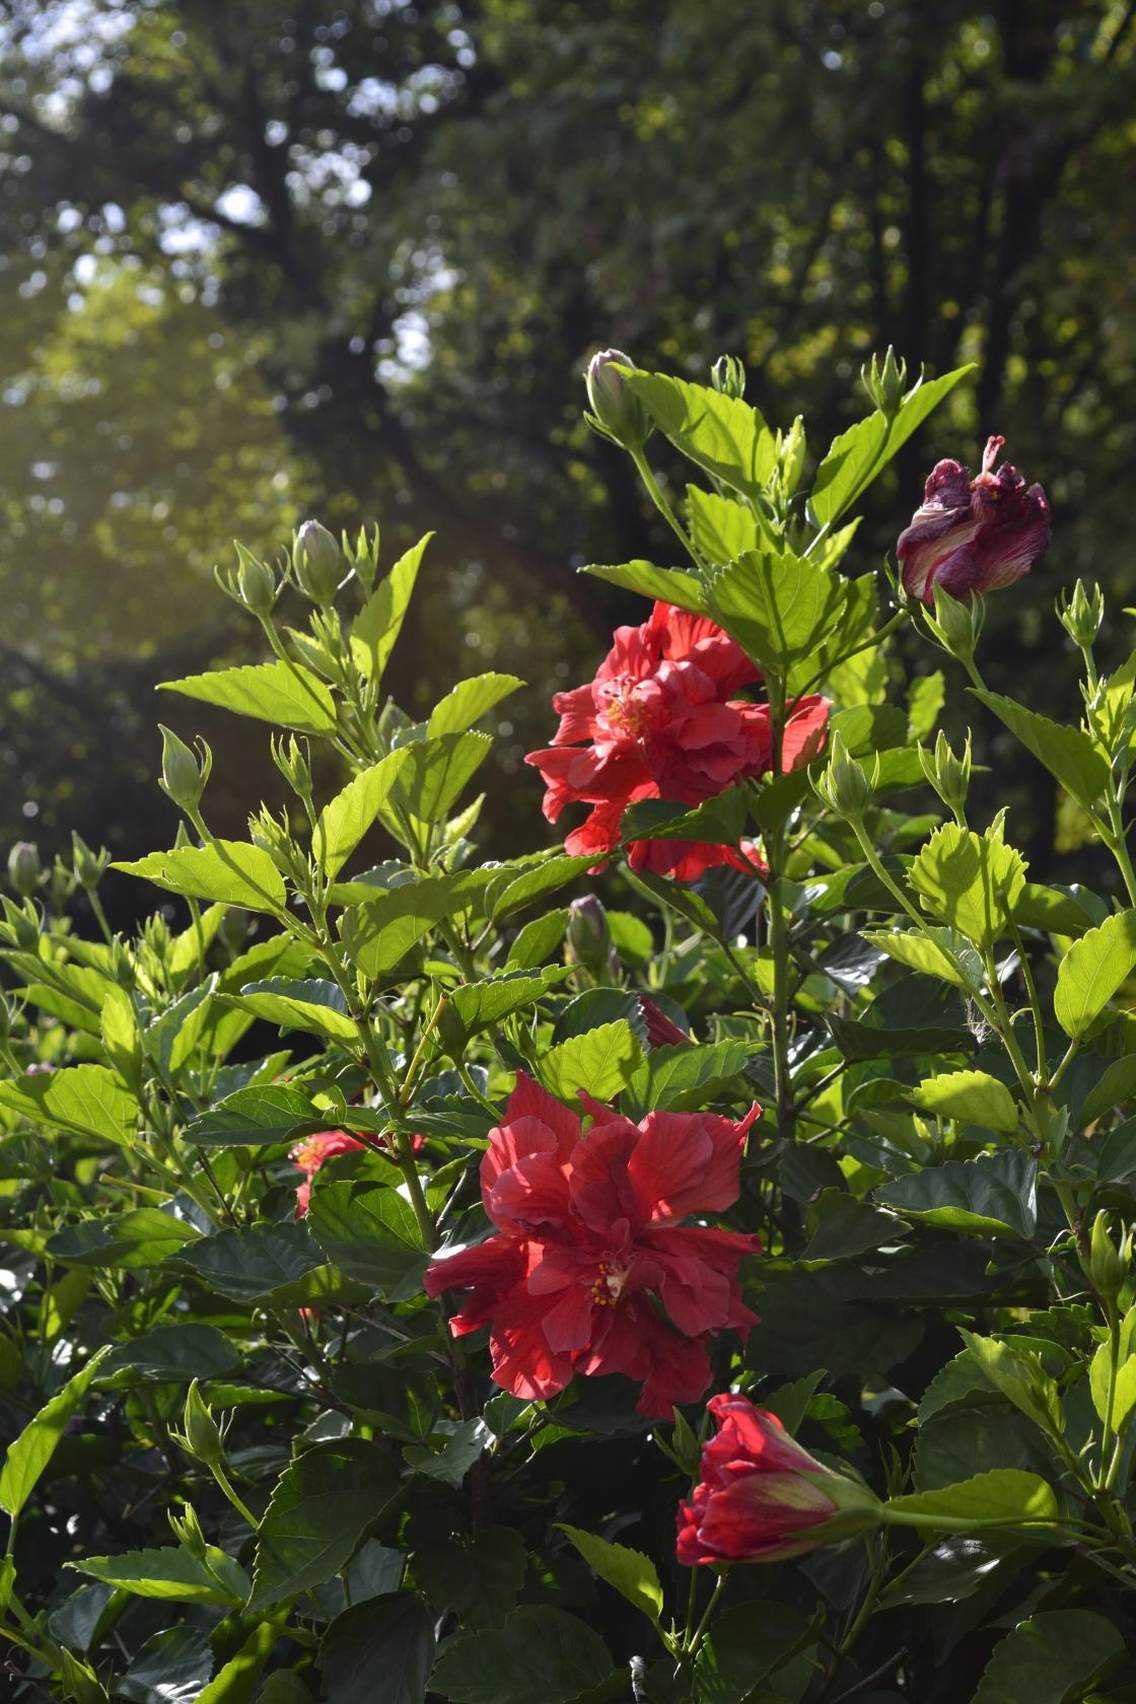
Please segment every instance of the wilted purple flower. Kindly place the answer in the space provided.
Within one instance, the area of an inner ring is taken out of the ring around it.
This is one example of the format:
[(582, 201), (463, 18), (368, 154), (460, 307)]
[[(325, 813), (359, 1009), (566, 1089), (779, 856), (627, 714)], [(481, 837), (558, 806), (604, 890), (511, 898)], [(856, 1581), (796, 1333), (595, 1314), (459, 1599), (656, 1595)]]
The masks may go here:
[(1045, 553), (1050, 539), (1049, 503), (1040, 484), (1027, 487), (1024, 479), (1010, 463), (994, 468), (1005, 440), (996, 434), (987, 440), (980, 473), (972, 480), (968, 468), (949, 458), (936, 464), (926, 482), (923, 502), (898, 541), (897, 552), (905, 592), (933, 607), (936, 583), (957, 600), (1007, 586), (1024, 576)]

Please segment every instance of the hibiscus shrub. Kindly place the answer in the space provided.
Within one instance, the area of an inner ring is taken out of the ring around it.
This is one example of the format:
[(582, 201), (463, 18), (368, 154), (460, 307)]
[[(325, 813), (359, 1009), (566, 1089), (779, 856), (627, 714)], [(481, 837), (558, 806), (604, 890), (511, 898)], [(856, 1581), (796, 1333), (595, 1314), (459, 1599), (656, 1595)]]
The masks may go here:
[[(731, 360), (705, 386), (639, 369), (610, 351), (589, 369), (590, 423), (624, 447), (675, 538), (676, 567), (637, 561), (587, 570), (650, 601), (584, 685), (558, 695), (548, 744), (531, 755), (564, 847), (494, 863), (478, 857), (475, 777), (492, 743), (482, 724), (520, 682), (500, 673), (463, 680), (418, 723), (381, 694), (422, 556), (425, 540), (380, 576), (378, 535), (340, 541), (310, 521), (277, 565), (239, 553), (221, 588), (262, 627), (272, 659), (166, 684), (181, 695), (269, 723), (287, 807), (257, 810), (242, 841), (209, 828), (211, 752), (164, 731), (161, 783), (185, 817), (175, 845), (121, 866), (163, 893), (136, 939), (111, 933), (98, 894), (107, 859), (77, 841), (71, 870), (15, 848), (4, 902), (0, 1402), (5, 1433), (0, 1619), (13, 1698), (212, 1704), (682, 1704), (1029, 1704), (1136, 1699), (1132, 1470), (1136, 1343), (1131, 1221), (1136, 1214), (1136, 1027), (1125, 1006), (1136, 967), (1136, 881), (1126, 839), (1136, 657), (1102, 676), (1095, 655), (1102, 600), (1079, 584), (1059, 606), (1060, 632), (1083, 660), (1083, 705), (1058, 721), (984, 687), (979, 644), (984, 595), (1025, 575), (1049, 543), (1048, 505), (988, 443), (978, 473), (941, 461), (885, 573), (856, 562), (857, 500), (964, 373), (910, 385), (892, 354), (864, 374), (873, 409), (810, 465), (803, 423), (769, 429)], [(1103, 890), (1031, 880), (1002, 813), (981, 828), (967, 814), (971, 758), (935, 731), (948, 683), (1097, 847)], [(536, 776), (516, 785), (516, 810), (538, 809)]]

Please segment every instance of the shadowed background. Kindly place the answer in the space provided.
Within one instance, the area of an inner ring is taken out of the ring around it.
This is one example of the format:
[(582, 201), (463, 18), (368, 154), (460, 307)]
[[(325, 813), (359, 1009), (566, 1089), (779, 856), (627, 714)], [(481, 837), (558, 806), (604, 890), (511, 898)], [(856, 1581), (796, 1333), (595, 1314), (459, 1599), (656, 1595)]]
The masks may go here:
[[(520, 757), (550, 735), (549, 692), (591, 674), (615, 620), (641, 618), (642, 605), (574, 572), (575, 567), (672, 551), (622, 454), (590, 435), (580, 419), (582, 365), (603, 344), (698, 379), (723, 350), (744, 356), (753, 400), (776, 425), (804, 412), (814, 453), (865, 407), (855, 375), (866, 353), (889, 343), (936, 373), (969, 359), (981, 366), (878, 485), (848, 567), (860, 573), (893, 544), (936, 454), (975, 461), (988, 431), (1005, 433), (1008, 456), (1050, 492), (1055, 548), (1029, 582), (993, 601), (987, 675), (1056, 715), (1076, 714), (1073, 663), (1049, 611), (1054, 591), (1080, 573), (1100, 578), (1117, 606), (1132, 594), (1127, 526), (1133, 458), (1135, 2), (900, 0), (452, 0), (291, 0), (10, 0), (0, 6), (0, 774), (0, 834), (63, 850), (72, 827), (121, 856), (170, 842), (176, 817), (156, 787), (158, 718), (210, 736), (217, 760), (205, 807), (218, 831), (243, 833), (243, 811), (276, 788), (264, 730), (152, 692), (156, 681), (260, 653), (259, 636), (209, 580), (234, 538), (271, 554), (308, 513), (334, 526), (381, 521), (387, 562), (428, 527), (439, 532), (388, 682), (405, 707), (421, 713), (458, 677), (496, 666), (526, 676), (530, 690), (501, 708), (489, 847), (502, 854), (542, 842), (539, 783)], [(1045, 850), (1056, 830), (1048, 789), (1001, 773), (1018, 841)]]

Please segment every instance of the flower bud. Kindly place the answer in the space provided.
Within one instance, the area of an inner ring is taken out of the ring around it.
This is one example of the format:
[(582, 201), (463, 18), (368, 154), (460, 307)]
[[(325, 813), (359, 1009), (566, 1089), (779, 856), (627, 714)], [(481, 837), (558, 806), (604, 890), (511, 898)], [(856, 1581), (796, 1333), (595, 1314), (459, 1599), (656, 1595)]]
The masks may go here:
[(779, 463), (782, 487), (786, 496), (792, 496), (797, 489), (804, 469), (807, 447), (807, 441), (803, 417), (798, 415), (787, 433), (779, 437)]
[(196, 742), (201, 752), (200, 762), (191, 749), (171, 730), (159, 723), (163, 741), (161, 787), (174, 803), (187, 812), (196, 812), (212, 767), (212, 755), (208, 744), (199, 737)]
[(642, 449), (654, 427), (643, 405), (627, 384), (625, 376), (618, 371), (618, 366), (633, 368), (635, 364), (621, 351), (609, 349), (594, 356), (588, 366), (585, 377), (591, 414), (586, 417), (591, 425), (603, 434), (630, 451)]
[(1099, 585), (1094, 583), (1090, 591), (1079, 578), (1069, 598), (1059, 597), (1056, 606), (1058, 616), (1073, 642), (1082, 650), (1088, 650), (1095, 642), (1104, 615), (1104, 599)]
[(744, 399), (747, 379), (745, 366), (740, 358), (732, 355), (722, 355), (714, 364), (711, 370), (712, 387), (721, 394), (734, 399)]
[(204, 1465), (211, 1468), (223, 1465), (225, 1458), (223, 1437), (208, 1405), (200, 1393), (198, 1381), (194, 1379), (188, 1389), (183, 1412), (184, 1436), (181, 1441), (187, 1452)]
[(905, 594), (930, 606), (939, 586), (958, 599), (966, 599), (1014, 584), (1044, 556), (1050, 540), (1050, 517), (1046, 494), (1039, 484), (1027, 487), (1024, 478), (1012, 464), (996, 465), (1004, 444), (1002, 436), (992, 435), (987, 440), (979, 473), (972, 479), (968, 468), (953, 458), (939, 461), (925, 481), (923, 500), (897, 542), (896, 553)]
[(297, 582), (306, 595), (317, 605), (326, 606), (334, 601), (344, 570), (343, 553), (332, 533), (315, 520), (308, 520), (300, 528), (293, 541), (292, 562)]
[(8, 876), (10, 884), (22, 898), (28, 899), (36, 892), (42, 872), (37, 848), (34, 843), (19, 840), (11, 848), (8, 859)]
[(17, 906), (4, 895), (0, 895), (0, 904), (3, 910), (3, 922), (0, 926), (0, 940), (7, 944), (14, 944), (25, 952), (35, 952), (38, 948), (42, 927), (42, 917), (36, 903), (30, 898), (24, 900), (23, 905)]
[(197, 1560), (204, 1560), (207, 1552), (207, 1543), (196, 1512), (190, 1504), (183, 1500), (182, 1505), (183, 1515), (179, 1518), (171, 1510), (167, 1510), (167, 1519), (181, 1547)]
[(982, 597), (976, 595), (966, 603), (956, 599), (940, 583), (934, 583), (933, 590), (935, 616), (926, 615), (927, 626), (944, 650), (964, 665), (972, 663), (984, 620), (985, 606)]
[(1102, 1210), (1097, 1213), (1092, 1226), (1088, 1258), (1082, 1257), (1082, 1265), (1090, 1281), (1101, 1297), (1109, 1304), (1115, 1304), (1128, 1279), (1131, 1265), (1133, 1242), (1133, 1233), (1131, 1228), (1124, 1231), (1118, 1248), (1113, 1242), (1110, 1234), (1108, 1212)]
[(939, 730), (933, 755), (920, 745), (918, 749), (920, 763), (926, 778), (947, 807), (957, 816), (963, 811), (967, 797), (972, 764), (971, 753), (971, 741), (969, 732), (961, 757), (955, 754), (944, 732)]
[(605, 909), (597, 896), (591, 894), (574, 900), (570, 903), (567, 930), (567, 942), (570, 959), (580, 964), (598, 979), (606, 972), (611, 952), (611, 936)]
[(237, 586), (241, 601), (250, 612), (259, 617), (267, 617), (274, 605), (278, 591), (276, 576), (269, 566), (254, 556), (238, 543), (236, 547), (238, 556)]
[(110, 854), (104, 846), (97, 854), (89, 847), (78, 833), (72, 831), (72, 870), (76, 884), (88, 891), (93, 891), (98, 885), (110, 861)]
[(312, 791), (312, 777), (307, 742), (301, 742), (292, 734), (286, 740), (273, 735), (270, 740), (270, 749), (273, 762), (294, 792), (302, 799), (310, 800)]
[(842, 735), (838, 731), (831, 740), (828, 766), (823, 774), (813, 782), (814, 792), (838, 816), (851, 821), (858, 821), (871, 802), (874, 791), (873, 783), (863, 765), (848, 754)]
[(890, 344), (882, 361), (873, 353), (870, 363), (861, 367), (861, 380), (870, 398), (881, 412), (890, 420), (897, 414), (904, 397), (907, 378), (907, 366), (905, 360), (897, 360), (893, 348)]

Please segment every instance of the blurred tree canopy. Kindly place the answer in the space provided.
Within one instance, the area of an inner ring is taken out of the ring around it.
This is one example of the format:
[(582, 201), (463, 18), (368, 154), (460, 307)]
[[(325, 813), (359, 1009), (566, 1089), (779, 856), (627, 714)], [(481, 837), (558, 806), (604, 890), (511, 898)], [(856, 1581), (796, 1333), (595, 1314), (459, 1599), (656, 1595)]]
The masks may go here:
[[(607, 344), (698, 377), (723, 349), (745, 357), (752, 397), (775, 423), (805, 413), (816, 452), (858, 411), (858, 363), (889, 342), (934, 372), (974, 359), (978, 378), (900, 460), (857, 547), (861, 568), (890, 546), (936, 453), (973, 460), (987, 431), (1002, 431), (1012, 460), (1047, 486), (1055, 512), (1054, 581), (1088, 573), (1122, 596), (1130, 578), (1124, 536), (1133, 448), (1136, 0), (567, 0), (4, 0), (0, 5), (0, 581), (4, 594), (0, 828), (58, 845), (72, 823), (94, 841), (142, 850), (173, 826), (149, 780), (157, 764), (153, 684), (254, 642), (207, 580), (235, 536), (268, 553), (311, 511), (333, 525), (381, 519), (388, 558), (424, 529), (438, 528), (426, 593), (402, 644), (393, 690), (411, 708), (425, 708), (457, 677), (495, 664), (525, 672), (533, 689), (502, 728), (502, 761), (532, 804), (495, 833), (539, 839), (538, 794), (519, 757), (548, 732), (547, 692), (588, 672), (607, 627), (630, 609), (572, 572), (581, 562), (668, 551), (618, 455), (580, 423), (580, 371), (593, 348)], [(989, 673), (1055, 669), (1038, 634), (1043, 591), (997, 605), (998, 647)], [(218, 769), (264, 765), (253, 733)], [(233, 830), (237, 806), (218, 793), (218, 828)]]

